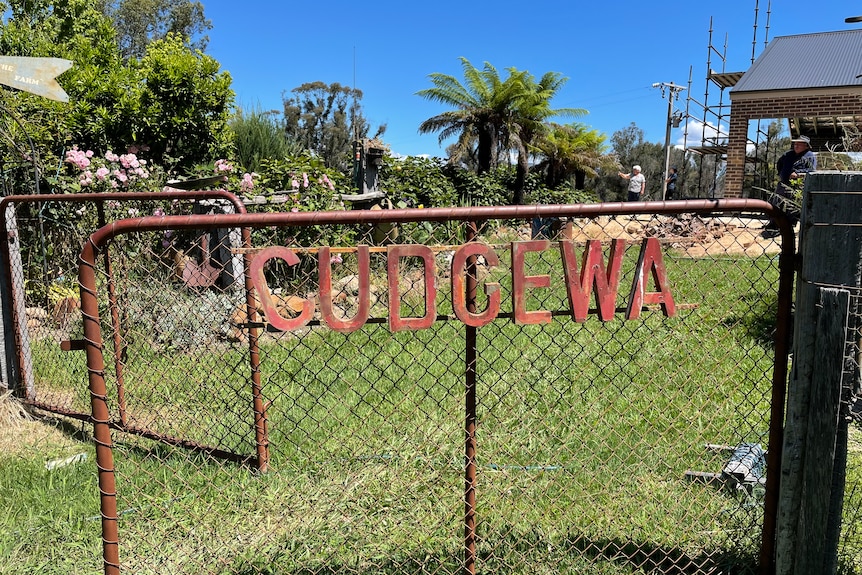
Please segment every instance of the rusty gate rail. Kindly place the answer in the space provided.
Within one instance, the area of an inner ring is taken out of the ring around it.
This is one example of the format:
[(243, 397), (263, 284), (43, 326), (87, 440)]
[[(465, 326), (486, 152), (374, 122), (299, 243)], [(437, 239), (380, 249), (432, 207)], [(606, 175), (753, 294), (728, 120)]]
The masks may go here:
[[(5, 233), (0, 235), (0, 263), (3, 267), (3, 288), (9, 299), (4, 313), (9, 315), (13, 328), (15, 344), (14, 348), (13, 367), (3, 374), (3, 379), (10, 378), (7, 387), (17, 392), (19, 396), (31, 406), (64, 416), (79, 419), (87, 419), (89, 414), (49, 402), (41, 401), (35, 396), (34, 383), (24, 376), (29, 347), (28, 338), (24, 335), (27, 320), (24, 313), (23, 288), (14, 286), (15, 280), (13, 253), (9, 242), (19, 241), (18, 229), (8, 230), (9, 218), (14, 216), (6, 213), (15, 206), (31, 204), (41, 205), (53, 203), (68, 204), (95, 204), (98, 215), (98, 225), (105, 225), (105, 203), (112, 202), (119, 204), (130, 202), (171, 200), (175, 201), (222, 200), (230, 204), (238, 214), (246, 213), (246, 206), (239, 197), (225, 190), (208, 190), (190, 191), (169, 189), (161, 192), (116, 192), (65, 194), (19, 195), (6, 196), (0, 199), (0, 213), (6, 218)], [(118, 327), (116, 303), (114, 300), (111, 307), (113, 324)], [(63, 350), (68, 352), (74, 343), (64, 341)], [(244, 241), (248, 239), (248, 230), (242, 230)], [(109, 270), (110, 262), (106, 253), (105, 265)], [(114, 337), (119, 337), (120, 329), (114, 329)]]
[[(88, 376), (98, 467), (105, 574), (116, 575), (120, 570), (117, 494), (111, 425), (96, 278), (97, 259), (113, 239), (122, 234), (163, 230), (209, 230), (219, 228), (297, 228), (332, 225), (454, 221), (468, 224), (467, 243), (475, 239), (475, 223), (490, 219), (519, 220), (541, 217), (592, 218), (600, 216), (704, 214), (710, 215), (748, 213), (767, 214), (776, 220), (781, 231), (782, 247), (779, 259), (778, 313), (774, 344), (775, 360), (772, 376), (768, 458), (768, 469), (761, 540), (761, 571), (768, 574), (773, 565), (776, 505), (781, 453), (784, 397), (790, 336), (790, 321), (795, 254), (794, 232), (784, 215), (769, 204), (760, 200), (726, 199), (568, 205), (516, 206), (464, 208), (403, 209), (372, 211), (313, 212), (227, 215), (153, 216), (120, 220), (106, 225), (91, 235), (81, 251), (79, 275)], [(473, 573), (476, 559), (476, 452), (475, 327), (468, 325), (466, 366), (465, 475), (465, 551), (464, 566), (467, 573)], [(250, 332), (251, 377), (258, 470), (267, 471), (268, 442), (265, 404), (261, 395), (260, 360), (256, 344), (257, 327), (251, 327)], [(268, 294), (255, 293), (253, 278), (255, 264), (253, 260), (244, 267), (249, 325), (257, 324), (255, 296), (264, 300)], [(476, 313), (476, 283), (468, 281), (464, 298), (468, 313)], [(475, 265), (477, 253), (468, 252), (467, 270)]]

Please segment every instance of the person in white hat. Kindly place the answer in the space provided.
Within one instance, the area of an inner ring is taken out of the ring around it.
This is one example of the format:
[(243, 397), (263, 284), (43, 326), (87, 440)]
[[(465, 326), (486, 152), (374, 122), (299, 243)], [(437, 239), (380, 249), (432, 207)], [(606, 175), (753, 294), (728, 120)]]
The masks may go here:
[[(807, 174), (817, 169), (817, 157), (811, 149), (810, 140), (807, 136), (801, 136), (791, 139), (792, 148), (780, 157), (776, 165), (778, 172), (779, 181), (773, 194), (769, 200), (771, 204), (784, 212), (794, 226), (798, 222), (800, 214), (800, 198), (801, 186), (799, 180)], [(780, 233), (774, 221), (770, 220), (764, 228), (762, 235), (766, 237), (775, 237)]]
[(641, 172), (641, 165), (634, 165), (630, 174), (618, 172), (619, 176), (629, 181), (628, 186), (628, 201), (640, 201), (645, 190), (645, 177)]

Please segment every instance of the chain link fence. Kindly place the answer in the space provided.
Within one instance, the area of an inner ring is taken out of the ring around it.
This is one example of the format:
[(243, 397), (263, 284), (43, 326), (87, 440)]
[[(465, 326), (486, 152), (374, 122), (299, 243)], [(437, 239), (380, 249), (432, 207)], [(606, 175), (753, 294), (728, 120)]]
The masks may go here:
[[(79, 384), (86, 379), (86, 364), (82, 355), (66, 353), (64, 342), (80, 338), (82, 333), (77, 272), (81, 247), (91, 230), (119, 219), (152, 215), (192, 215), (217, 211), (221, 213), (246, 212), (243, 203), (233, 194), (218, 191), (196, 192), (167, 191), (156, 193), (73, 194), (54, 196), (8, 196), (0, 203), (5, 219), (6, 236), (2, 242), (3, 262), (3, 280), (6, 296), (4, 339), (15, 345), (7, 345), (2, 367), (4, 383), (16, 381), (20, 397), (30, 406), (79, 419), (88, 419), (90, 414), (89, 397)], [(169, 231), (163, 242), (183, 246), (168, 253), (179, 260), (186, 257), (185, 251), (200, 249), (185, 238), (173, 237)]]
[[(35, 399), (56, 414), (85, 413), (95, 425), (57, 424), (72, 448), (45, 437), (35, 447), (53, 445), (43, 463), (28, 467), (23, 454), (13, 459), (23, 486), (48, 481), (58, 486), (49, 495), (9, 506), (17, 526), (4, 538), (5, 572), (108, 573), (756, 573), (774, 526), (775, 428), (781, 424), (786, 351), (776, 333), (780, 285), (790, 294), (792, 247), (759, 236), (758, 202), (726, 200), (644, 210), (625, 205), (150, 217), (102, 228), (85, 246), (81, 273), (83, 318), (42, 352), (30, 334)], [(842, 551), (846, 566), (859, 559), (854, 529), (847, 529)], [(849, 482), (845, 515), (859, 496)], [(48, 520), (31, 510), (51, 505)], [(60, 340), (72, 351), (56, 352)]]
[(839, 418), (837, 429), (834, 485), (844, 484), (843, 503), (838, 503), (839, 517), (827, 527), (836, 535), (839, 541), (837, 563), (839, 573), (862, 573), (862, 400), (862, 378), (860, 340), (862, 336), (862, 298), (857, 287), (850, 290), (849, 314), (843, 366), (844, 370), (840, 405), (838, 411)]

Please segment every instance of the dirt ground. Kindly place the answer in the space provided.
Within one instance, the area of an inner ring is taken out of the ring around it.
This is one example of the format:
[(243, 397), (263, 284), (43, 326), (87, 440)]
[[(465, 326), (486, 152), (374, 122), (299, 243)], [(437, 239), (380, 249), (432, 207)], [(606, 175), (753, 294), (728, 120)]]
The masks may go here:
[(595, 239), (608, 241), (615, 238), (637, 241), (645, 237), (657, 237), (663, 241), (668, 241), (692, 257), (727, 254), (756, 256), (766, 253), (779, 253), (781, 249), (780, 238), (762, 238), (760, 234), (764, 221), (759, 219), (736, 217), (724, 217), (708, 218), (686, 214), (678, 216), (603, 216), (592, 220), (574, 221), (569, 236), (576, 241)]

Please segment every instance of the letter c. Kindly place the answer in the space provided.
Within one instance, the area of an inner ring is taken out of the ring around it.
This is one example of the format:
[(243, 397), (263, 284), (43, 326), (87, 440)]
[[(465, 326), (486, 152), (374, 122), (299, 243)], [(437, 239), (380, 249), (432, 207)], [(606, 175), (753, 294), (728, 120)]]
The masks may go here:
[(302, 327), (312, 319), (314, 310), (314, 301), (308, 298), (304, 300), (302, 312), (295, 318), (285, 318), (281, 316), (274, 302), (265, 277), (264, 270), (266, 264), (270, 259), (277, 258), (284, 260), (290, 266), (295, 266), (301, 262), (293, 251), (283, 246), (272, 246), (264, 249), (256, 255), (250, 264), (249, 269), (253, 285), (259, 296), (263, 312), (268, 323), (278, 330), (289, 331)]

